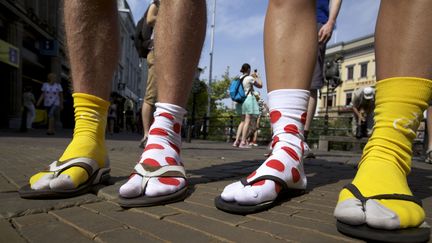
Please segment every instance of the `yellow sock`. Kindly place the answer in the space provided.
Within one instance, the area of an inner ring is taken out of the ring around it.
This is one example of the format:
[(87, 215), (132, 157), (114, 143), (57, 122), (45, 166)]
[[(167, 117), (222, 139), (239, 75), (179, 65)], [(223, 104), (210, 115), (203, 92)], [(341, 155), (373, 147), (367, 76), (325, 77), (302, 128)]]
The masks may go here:
[[(412, 142), (415, 137), (418, 126), (423, 117), (423, 111), (427, 108), (429, 100), (432, 96), (432, 81), (425, 79), (406, 77), (400, 77), (383, 80), (377, 83), (376, 90), (375, 126), (372, 136), (364, 149), (363, 154), (358, 171), (352, 183), (356, 186), (365, 197), (381, 194), (393, 194), (393, 193), (413, 195), (407, 183), (406, 177), (411, 170)], [(425, 215), (424, 211), (422, 207), (412, 202), (399, 200), (379, 200), (380, 203), (398, 215), (400, 222), (400, 228), (416, 227), (424, 221)], [(346, 189), (343, 189), (339, 196), (339, 202), (355, 197)]]
[[(99, 167), (104, 167), (107, 156), (107, 152), (105, 144), (105, 132), (109, 102), (92, 95), (81, 93), (73, 93), (75, 113), (75, 126), (73, 138), (71, 142), (68, 146), (59, 160), (60, 162), (75, 158), (82, 157), (94, 159), (98, 163)], [(61, 173), (69, 175), (73, 183), (76, 187), (85, 182), (89, 176), (83, 168), (79, 167), (73, 167)], [(49, 172), (40, 172), (30, 178), (30, 184), (32, 185)]]

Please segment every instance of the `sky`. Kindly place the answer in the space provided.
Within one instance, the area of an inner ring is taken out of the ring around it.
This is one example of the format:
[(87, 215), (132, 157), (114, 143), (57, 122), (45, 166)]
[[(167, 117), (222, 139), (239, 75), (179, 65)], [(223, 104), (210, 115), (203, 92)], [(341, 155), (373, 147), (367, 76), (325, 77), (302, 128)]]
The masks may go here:
[[(257, 69), (264, 82), (264, 86), (261, 93), (266, 101), (266, 85), (264, 65), (263, 40), (264, 19), (267, 6), (268, 0), (216, 0), (216, 12), (213, 61), (213, 80), (220, 79), (229, 66), (229, 76), (238, 76), (241, 65), (246, 62), (252, 66), (252, 70)], [(340, 42), (346, 42), (356, 38), (362, 37), (373, 33), (374, 29), (380, 1), (374, 0), (343, 0), (336, 25), (336, 29), (328, 45)], [(206, 38), (202, 52), (199, 67), (205, 69), (201, 76), (201, 80), (209, 80), (210, 55), (209, 57), (211, 43), (211, 25), (213, 6), (214, 0), (207, 0), (208, 13), (207, 30)], [(131, 8), (135, 22), (137, 22), (144, 12), (151, 0), (127, 0)]]

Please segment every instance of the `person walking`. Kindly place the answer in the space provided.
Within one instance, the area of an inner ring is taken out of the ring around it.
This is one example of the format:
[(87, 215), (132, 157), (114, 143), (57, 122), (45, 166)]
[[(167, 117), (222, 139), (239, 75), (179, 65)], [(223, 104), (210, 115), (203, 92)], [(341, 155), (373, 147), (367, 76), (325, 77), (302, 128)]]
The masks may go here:
[(35, 107), (35, 98), (32, 92), (32, 86), (28, 86), (24, 88), (23, 99), (23, 118), (26, 118), (22, 120), (22, 130), (27, 131), (27, 130), (32, 128), (32, 124), (35, 117), (35, 112), (36, 114)]
[(63, 108), (63, 90), (61, 85), (57, 81), (57, 77), (55, 73), (50, 73), (47, 78), (48, 82), (44, 83), (41, 89), (42, 93), (39, 99), (38, 98), (37, 106), (41, 105), (42, 101), (47, 112), (48, 118), (48, 129), (46, 133), (48, 135), (54, 135), (55, 133), (56, 122), (57, 122), (60, 116), (60, 112)]

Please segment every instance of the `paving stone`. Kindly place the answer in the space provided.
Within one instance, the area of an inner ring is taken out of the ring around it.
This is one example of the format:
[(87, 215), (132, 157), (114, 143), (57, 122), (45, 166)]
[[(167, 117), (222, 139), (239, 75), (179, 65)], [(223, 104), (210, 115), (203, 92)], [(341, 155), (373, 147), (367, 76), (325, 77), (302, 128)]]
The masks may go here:
[(226, 224), (195, 215), (187, 214), (179, 214), (181, 215), (170, 216), (164, 219), (164, 220), (181, 225), (187, 226), (209, 235), (216, 237), (221, 240), (224, 239), (228, 241), (241, 242), (246, 242), (250, 243), (255, 242), (280, 242), (281, 239), (270, 237), (272, 236), (265, 233), (259, 233), (254, 230), (250, 230), (237, 227), (230, 226)]
[(299, 227), (292, 225), (283, 225), (271, 222), (258, 220), (247, 222), (238, 226), (241, 228), (247, 229), (265, 234), (273, 235), (275, 237), (279, 237), (285, 240), (291, 241), (306, 242), (326, 242), (347, 241), (351, 240), (344, 240), (340, 237), (331, 235), (324, 234), (318, 231), (314, 231), (313, 229), (303, 227)]
[(318, 222), (313, 220), (307, 219), (303, 219), (298, 217), (294, 217), (294, 215), (282, 214), (277, 212), (272, 211), (268, 211), (255, 214), (246, 216), (252, 219), (259, 220), (263, 220), (268, 222), (277, 223), (283, 225), (291, 225), (299, 227), (311, 229), (313, 231), (318, 231), (325, 234), (332, 235), (337, 237), (346, 238), (341, 234), (337, 231), (334, 221), (322, 222)]
[(114, 230), (107, 232), (102, 233), (98, 235), (95, 239), (96, 242), (116, 243), (120, 242), (135, 243), (140, 243), (144, 242), (148, 243), (157, 242), (163, 242), (162, 240), (153, 238), (138, 231), (133, 229), (116, 229), (118, 230)]
[(129, 211), (134, 212), (144, 213), (157, 219), (162, 219), (167, 216), (173, 215), (180, 214), (180, 211), (174, 209), (166, 206), (151, 206), (153, 207), (148, 207), (134, 208), (129, 210)]
[[(202, 233), (197, 230), (193, 230), (185, 225), (181, 225), (168, 222), (164, 220), (158, 220), (152, 217), (142, 213), (128, 211), (120, 212), (111, 212), (104, 212), (103, 214), (124, 224), (131, 228), (137, 229), (144, 234), (149, 235), (152, 237), (168, 241), (175, 242), (182, 242), (186, 243), (195, 242), (209, 242), (217, 240), (216, 238), (206, 235)], [(169, 216), (165, 218), (172, 217)]]
[(102, 201), (104, 202), (99, 202), (88, 204), (81, 205), (81, 207), (86, 209), (91, 210), (96, 212), (101, 213), (109, 211), (122, 211), (126, 210), (124, 209), (117, 204), (112, 202), (106, 201)]
[(32, 214), (40, 213), (55, 209), (60, 209), (79, 205), (89, 203), (96, 202), (102, 200), (91, 194), (87, 194), (72, 198), (64, 199), (38, 200), (34, 200), (24, 199), (20, 198), (17, 192), (11, 193), (0, 193), (0, 203), (2, 206), (0, 209), (0, 218), (9, 218)]
[(23, 226), (19, 230), (20, 234), (28, 241), (37, 243), (42, 242), (92, 242), (92, 240), (88, 238), (83, 235), (77, 230), (70, 226), (59, 221), (53, 220), (46, 221), (42, 221), (38, 224), (31, 224)]
[(115, 229), (124, 228), (123, 224), (122, 224), (102, 215), (94, 213), (86, 209), (79, 207), (74, 207), (66, 209), (53, 211), (49, 212), (55, 216), (61, 221), (73, 227), (79, 231), (83, 234), (92, 239), (100, 232), (109, 231)]
[(16, 191), (18, 189), (17, 185), (13, 184), (4, 177), (0, 171), (0, 192), (7, 192)]
[(58, 220), (53, 216), (47, 213), (39, 213), (41, 214), (36, 214), (23, 216), (21, 217), (13, 218), (12, 221), (17, 228), (19, 229), (26, 226), (36, 225), (42, 223), (40, 222), (48, 223), (53, 222), (57, 222)]
[(167, 207), (173, 208), (185, 213), (191, 214), (204, 217), (209, 219), (218, 221), (232, 226), (236, 226), (239, 224), (249, 221), (246, 217), (237, 215), (229, 214), (216, 209), (216, 207), (212, 205), (211, 207), (205, 206), (198, 204), (183, 202), (176, 203), (167, 205)]
[(4, 220), (0, 220), (0, 242), (18, 242), (16, 243), (26, 242), (14, 228), (8, 221)]

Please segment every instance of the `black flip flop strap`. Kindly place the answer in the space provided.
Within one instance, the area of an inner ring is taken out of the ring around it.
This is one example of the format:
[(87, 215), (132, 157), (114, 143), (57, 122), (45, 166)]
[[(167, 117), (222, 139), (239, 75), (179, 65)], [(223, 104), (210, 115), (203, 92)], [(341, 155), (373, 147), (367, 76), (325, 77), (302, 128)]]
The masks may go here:
[(401, 194), (384, 194), (367, 197), (364, 197), (362, 194), (355, 185), (351, 184), (348, 184), (343, 187), (347, 189), (355, 196), (355, 197), (361, 201), (363, 205), (365, 204), (367, 200), (371, 199), (382, 200), (387, 200), (391, 199), (398, 200), (410, 201), (422, 206), (422, 201), (417, 198), (413, 196), (409, 195)]
[(240, 181), (244, 186), (252, 185), (257, 182), (259, 181), (266, 180), (271, 180), (277, 183), (281, 186), (283, 190), (287, 190), (288, 188), (285, 181), (278, 177), (270, 175), (262, 175), (264, 176), (260, 176), (249, 182), (248, 183), (247, 178), (241, 178)]

